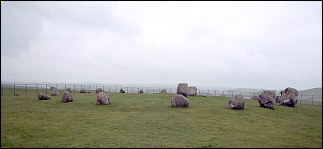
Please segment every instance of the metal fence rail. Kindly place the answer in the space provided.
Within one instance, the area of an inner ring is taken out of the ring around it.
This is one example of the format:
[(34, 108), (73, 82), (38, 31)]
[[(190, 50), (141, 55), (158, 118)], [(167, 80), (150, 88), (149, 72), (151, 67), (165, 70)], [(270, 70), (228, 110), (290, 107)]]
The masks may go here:
[[(80, 93), (80, 90), (83, 89), (90, 92), (95, 92), (97, 88), (102, 88), (103, 91), (107, 93), (120, 93), (121, 88), (126, 93), (137, 93), (142, 89), (143, 93), (150, 94), (160, 93), (162, 89), (166, 89), (166, 93), (175, 94), (177, 90), (177, 87), (171, 88), (149, 87), (138, 87), (116, 86), (93, 85), (67, 84), (1, 84), (1, 96), (19, 96), (36, 95), (41, 92), (48, 94), (50, 93), (50, 87), (56, 87), (60, 91), (66, 90), (67, 88), (71, 89), (73, 93)], [(232, 97), (238, 95), (240, 95), (248, 99), (252, 98), (254, 96), (258, 96), (261, 92), (245, 92), (226, 90), (197, 90), (197, 96), (211, 96)], [(298, 102), (302, 104), (322, 105), (322, 95), (298, 95)]]

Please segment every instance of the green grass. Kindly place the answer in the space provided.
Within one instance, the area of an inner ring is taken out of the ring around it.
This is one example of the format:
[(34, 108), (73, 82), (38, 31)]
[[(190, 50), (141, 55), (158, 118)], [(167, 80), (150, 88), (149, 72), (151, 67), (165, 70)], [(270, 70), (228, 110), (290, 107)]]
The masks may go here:
[(261, 108), (257, 101), (246, 100), (245, 110), (228, 110), (227, 106), (229, 98), (215, 97), (189, 97), (190, 108), (172, 108), (170, 103), (171, 97), (175, 94), (109, 94), (112, 104), (107, 106), (101, 105), (96, 105), (96, 97), (94, 93), (86, 94), (74, 93), (75, 102), (67, 103), (61, 103), (61, 94), (50, 100), (37, 100), (37, 95), (1, 96), (1, 147), (95, 147), (142, 147), (146, 148), (183, 147), (205, 148), (210, 147), (278, 147), (322, 147), (322, 106), (298, 104), (296, 108), (285, 107), (276, 105), (276, 110)]

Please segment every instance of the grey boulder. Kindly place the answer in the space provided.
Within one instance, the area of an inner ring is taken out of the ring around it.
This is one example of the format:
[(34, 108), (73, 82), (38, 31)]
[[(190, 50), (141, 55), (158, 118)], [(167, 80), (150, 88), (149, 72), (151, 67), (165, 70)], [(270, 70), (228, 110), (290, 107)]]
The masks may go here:
[(266, 90), (262, 92), (259, 96), (258, 103), (259, 101), (260, 107), (269, 108), (274, 110), (275, 109), (274, 105), (275, 101), (275, 93), (272, 91)]
[(188, 108), (189, 106), (189, 100), (184, 96), (180, 94), (176, 94), (178, 95), (173, 96), (171, 100), (172, 107), (177, 107)]
[(235, 96), (229, 100), (229, 105), (227, 106), (231, 109), (236, 110), (244, 109), (245, 101), (244, 97), (240, 96)]

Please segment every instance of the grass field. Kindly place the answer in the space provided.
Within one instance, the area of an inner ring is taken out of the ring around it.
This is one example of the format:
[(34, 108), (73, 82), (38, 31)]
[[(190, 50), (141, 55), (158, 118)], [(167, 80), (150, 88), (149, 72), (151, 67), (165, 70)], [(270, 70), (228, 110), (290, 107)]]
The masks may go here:
[(37, 100), (37, 95), (1, 96), (1, 147), (83, 147), (142, 147), (146, 148), (183, 147), (205, 148), (210, 147), (262, 147), (322, 147), (322, 106), (298, 104), (296, 108), (285, 107), (276, 105), (276, 110), (261, 108), (257, 101), (246, 100), (245, 109), (237, 111), (226, 109), (229, 98), (221, 97), (189, 97), (190, 108), (171, 108), (170, 99), (175, 94), (109, 94), (112, 104), (107, 106), (96, 105), (96, 97), (95, 93), (86, 94), (74, 93), (75, 102), (67, 103), (61, 103), (61, 94), (49, 100)]

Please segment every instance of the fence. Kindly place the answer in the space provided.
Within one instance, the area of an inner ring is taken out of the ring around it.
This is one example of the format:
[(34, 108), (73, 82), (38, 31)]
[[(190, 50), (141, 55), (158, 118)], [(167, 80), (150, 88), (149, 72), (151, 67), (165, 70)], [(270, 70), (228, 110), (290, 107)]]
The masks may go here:
[[(65, 84), (1, 84), (1, 96), (9, 96), (36, 95), (41, 92), (46, 94), (50, 93), (50, 87), (55, 87), (59, 90), (65, 90), (69, 87), (73, 93), (79, 93), (80, 90), (83, 89), (90, 92), (95, 92), (97, 88), (102, 88), (104, 92), (109, 93), (120, 93), (121, 88), (126, 93), (137, 93), (142, 89), (143, 93), (150, 94), (160, 93), (162, 89), (166, 89), (166, 93), (175, 94), (177, 89), (176, 88), (170, 88), (148, 87), (136, 87), (114, 86), (95, 85)], [(226, 90), (197, 90), (197, 96), (211, 96), (232, 97), (238, 95), (240, 95), (248, 99), (254, 96), (258, 96), (261, 92), (245, 92)], [(298, 95), (298, 102), (302, 104), (322, 105), (322, 95)]]
[(162, 89), (166, 89), (167, 94), (168, 93), (176, 93), (176, 88), (169, 88), (139, 87), (135, 87), (115, 86), (91, 85), (84, 85), (64, 84), (1, 84), (1, 96), (13, 96), (30, 95), (34, 95), (40, 93), (38, 92), (46, 93), (46, 94), (50, 93), (50, 87), (56, 87), (58, 91), (59, 90), (65, 90), (69, 87), (72, 91), (74, 93), (80, 92), (81, 89), (85, 89), (87, 91), (91, 92), (95, 92), (97, 88), (102, 88), (104, 92), (111, 93), (120, 93), (121, 89), (125, 91), (125, 93), (137, 93), (141, 90), (145, 93), (152, 94), (156, 93), (160, 93)]

